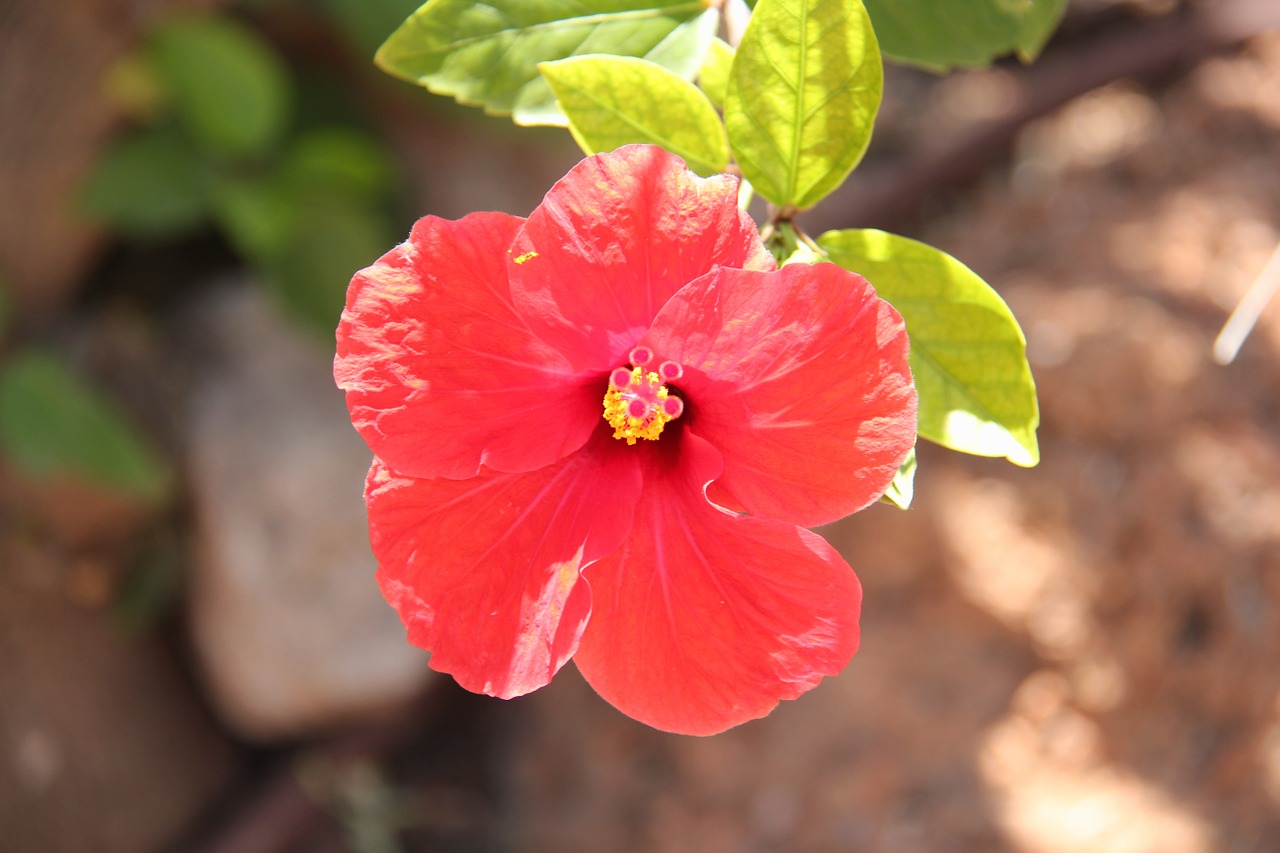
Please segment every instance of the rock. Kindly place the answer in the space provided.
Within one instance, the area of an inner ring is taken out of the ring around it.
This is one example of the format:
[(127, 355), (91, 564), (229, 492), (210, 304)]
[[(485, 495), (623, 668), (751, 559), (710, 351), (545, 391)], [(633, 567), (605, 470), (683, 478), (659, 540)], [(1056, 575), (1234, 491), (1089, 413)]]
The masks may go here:
[(261, 290), (243, 287), (215, 291), (190, 314), (190, 344), (196, 347), (189, 411), (188, 473), (197, 529), (197, 564), (190, 590), (190, 621), (196, 651), (218, 712), (241, 734), (255, 740), (294, 738), (391, 708), (414, 697), (429, 678), (426, 654), (408, 644), (396, 614), (382, 599), (374, 579), (376, 565), (369, 547), (361, 487), (372, 456), (350, 425), (343, 400), (331, 377), (331, 351), (281, 318)]
[(185, 833), (227, 788), (238, 764), (235, 748), (218, 732), (160, 634), (139, 635), (123, 629), (108, 605), (109, 596), (88, 592), (86, 559), (50, 539), (35, 540), (0, 516), (0, 832), (5, 853), (144, 853), (166, 848)]

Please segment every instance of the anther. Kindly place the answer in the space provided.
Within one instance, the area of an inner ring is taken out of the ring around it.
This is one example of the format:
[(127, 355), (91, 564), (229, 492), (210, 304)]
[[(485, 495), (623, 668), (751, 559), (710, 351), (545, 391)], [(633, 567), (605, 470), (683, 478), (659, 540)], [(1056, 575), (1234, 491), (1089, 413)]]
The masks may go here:
[(610, 379), (610, 385), (620, 390), (627, 388), (630, 385), (632, 377), (632, 371), (625, 368), (617, 368), (612, 373)]
[(666, 423), (680, 416), (684, 409), (682, 399), (672, 395), (664, 382), (680, 378), (683, 374), (682, 365), (673, 361), (662, 362), (654, 371), (646, 370), (647, 366), (654, 361), (654, 354), (648, 347), (638, 346), (631, 352), (632, 368), (616, 368), (610, 374), (610, 384), (604, 398), (604, 419), (614, 428), (614, 437), (633, 445), (640, 439), (655, 440), (660, 436)]

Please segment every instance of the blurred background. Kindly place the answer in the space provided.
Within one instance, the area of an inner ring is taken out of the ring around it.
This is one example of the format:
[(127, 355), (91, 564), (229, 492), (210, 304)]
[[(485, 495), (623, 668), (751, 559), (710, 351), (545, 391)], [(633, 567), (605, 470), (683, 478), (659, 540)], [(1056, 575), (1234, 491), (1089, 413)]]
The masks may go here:
[(160, 851), (971, 851), (1155, 853), (1280, 850), (1280, 303), (1269, 306), (1232, 364), (1214, 362), (1213, 339), (1280, 243), (1280, 7), (1272, 0), (1074, 0), (1042, 60), (938, 77), (893, 66), (869, 157), (838, 194), (801, 219), (809, 232), (872, 225), (922, 239), (957, 256), (1000, 290), (1024, 326), (1042, 405), (1042, 464), (1032, 471), (921, 446), (914, 508), (875, 507), (822, 531), (851, 561), (866, 588), (862, 650), (843, 674), (763, 719), (707, 740), (656, 733), (614, 712), (568, 666), (547, 689), (509, 703), (470, 695), (428, 669), (375, 589), (360, 492), (369, 458), (331, 381), (332, 333), (349, 276), (403, 238), (416, 215), (498, 210), (525, 215), (581, 154), (563, 130), (523, 129), (393, 81), (371, 66), (372, 51), (417, 4), (412, 0), (67, 0), (0, 1), (0, 851)]

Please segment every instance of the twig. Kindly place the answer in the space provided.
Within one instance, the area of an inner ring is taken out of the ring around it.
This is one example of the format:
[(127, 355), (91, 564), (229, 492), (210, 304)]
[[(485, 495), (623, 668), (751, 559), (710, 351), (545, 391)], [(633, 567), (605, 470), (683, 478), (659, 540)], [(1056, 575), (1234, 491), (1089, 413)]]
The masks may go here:
[(439, 714), (425, 698), (380, 721), (325, 742), (300, 747), (277, 760), (270, 769), (260, 775), (253, 788), (234, 809), (211, 825), (196, 828), (192, 835), (174, 849), (188, 853), (277, 853), (292, 849), (325, 818), (326, 806), (308, 790), (298, 771), (300, 761), (307, 757), (328, 762), (338, 768), (348, 767), (357, 761), (368, 760), (378, 761), (390, 756), (423, 731)]
[(725, 0), (723, 11), (727, 40), (730, 45), (736, 48), (740, 44), (744, 32), (751, 15), (751, 11), (744, 0)]
[(1262, 271), (1246, 292), (1230, 316), (1214, 343), (1213, 356), (1219, 364), (1226, 365), (1232, 362), (1268, 304), (1280, 288), (1280, 245), (1278, 245)]
[(976, 124), (941, 150), (904, 157), (893, 164), (857, 171), (844, 191), (829, 199), (811, 214), (811, 227), (893, 227), (917, 213), (928, 199), (936, 198), (940, 190), (966, 185), (1004, 158), (1022, 126), (1097, 88), (1122, 79), (1155, 81), (1182, 67), (1266, 31), (1280, 27), (1280, 3), (1275, 0), (1225, 0), (1161, 20), (1115, 28), (1084, 43), (1049, 50), (1037, 63), (1014, 73), (1016, 90), (1005, 113)]

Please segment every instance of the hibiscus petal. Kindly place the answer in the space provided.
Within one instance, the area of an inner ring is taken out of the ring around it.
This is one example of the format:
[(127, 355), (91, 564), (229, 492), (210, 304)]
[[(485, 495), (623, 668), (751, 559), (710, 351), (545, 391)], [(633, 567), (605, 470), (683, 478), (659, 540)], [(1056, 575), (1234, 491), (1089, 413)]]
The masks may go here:
[(708, 735), (768, 714), (781, 699), (793, 699), (842, 669), (857, 650), (861, 588), (851, 568), (821, 537), (793, 525), (729, 513), (707, 502), (701, 487), (719, 471), (719, 454), (705, 442), (685, 433), (677, 467), (649, 473), (628, 541), (613, 555), (583, 573), (592, 591), (593, 611), (574, 661), (584, 676), (603, 698), (633, 718), (660, 729), (685, 734)]
[(410, 476), (465, 478), (475, 476), (481, 464), (502, 471), (534, 471), (581, 447), (600, 420), (601, 377), (573, 374), (564, 358), (534, 336), (513, 311), (507, 281), (508, 248), (523, 220), (500, 213), (477, 213), (454, 222), (428, 216), (417, 222), (409, 239), (353, 278), (338, 331), (334, 378), (346, 392), (353, 423), (374, 452), (397, 471)]
[(666, 304), (643, 342), (661, 358), (681, 362), (685, 372), (678, 384), (685, 403), (685, 428), (710, 441), (724, 455), (724, 472), (709, 492), (713, 501), (757, 515), (809, 527), (833, 521), (870, 504), (884, 492), (916, 440), (916, 396), (908, 364), (908, 337), (901, 317), (862, 277), (831, 264), (793, 264), (771, 273), (721, 269), (686, 286)]
[(575, 369), (610, 369), (627, 354), (669, 297), (690, 281), (718, 265), (773, 270), (775, 262), (762, 245), (752, 220), (737, 207), (738, 181), (724, 174), (703, 180), (688, 170), (681, 159), (655, 146), (631, 145), (583, 160), (549, 191), (541, 205), (533, 211), (513, 244), (512, 295), (518, 311), (538, 335), (568, 357)]
[(544, 686), (574, 652), (592, 606), (589, 588), (579, 581), (580, 569), (614, 550), (626, 536), (640, 482), (639, 468), (621, 455), (597, 444), (556, 464), (532, 473), (516, 474), (485, 471), (468, 481), (403, 477), (376, 459), (365, 484), (372, 543), (379, 565), (377, 582), (406, 625), (410, 642), (432, 652), (430, 667), (451, 674), (465, 689), (510, 699)]

